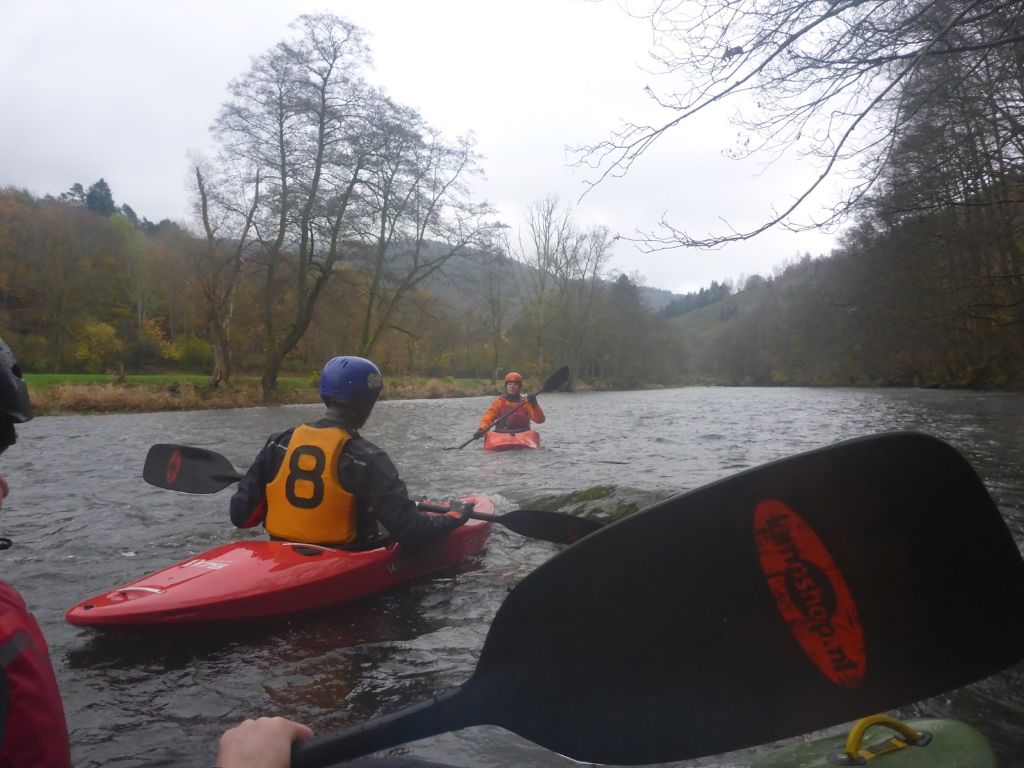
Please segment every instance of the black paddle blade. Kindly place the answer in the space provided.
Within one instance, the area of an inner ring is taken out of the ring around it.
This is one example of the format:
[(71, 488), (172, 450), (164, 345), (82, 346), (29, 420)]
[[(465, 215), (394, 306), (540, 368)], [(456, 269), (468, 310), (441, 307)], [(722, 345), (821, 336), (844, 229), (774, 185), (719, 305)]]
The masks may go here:
[(157, 487), (195, 494), (208, 494), (215, 493), (240, 480), (241, 475), (223, 455), (205, 449), (181, 445), (167, 444), (156, 444), (150, 448), (145, 461), (143, 479), (148, 483)]
[(554, 391), (563, 388), (568, 381), (570, 376), (570, 370), (568, 366), (563, 366), (546, 380), (537, 394)]
[(471, 512), (470, 517), (498, 523), (519, 534), (527, 537), (559, 544), (571, 544), (603, 527), (603, 523), (573, 515), (543, 510), (525, 510), (516, 510), (499, 515)]
[(480, 687), (489, 706), (478, 721), (500, 725), (550, 749), (582, 762), (625, 764), (659, 763), (724, 752), (800, 734), (919, 700), (996, 672), (1024, 658), (1024, 564), (997, 508), (970, 465), (949, 445), (923, 434), (895, 433), (846, 442), (763, 466), (663, 502), (592, 535), (547, 562), (513, 589), (493, 621), (476, 673), (466, 687)]
[(665, 501), (604, 528), (553, 557), (514, 587), (493, 620), (476, 671), (465, 685), (432, 700), (296, 748), (293, 767), (325, 766), (418, 738), (474, 724), (497, 724), (576, 761), (630, 765), (675, 761), (729, 751), (811, 731), (919, 700), (999, 671), (1024, 657), (1024, 564), (995, 504), (968, 463), (949, 445), (920, 433), (894, 433), (845, 442), (756, 468)]

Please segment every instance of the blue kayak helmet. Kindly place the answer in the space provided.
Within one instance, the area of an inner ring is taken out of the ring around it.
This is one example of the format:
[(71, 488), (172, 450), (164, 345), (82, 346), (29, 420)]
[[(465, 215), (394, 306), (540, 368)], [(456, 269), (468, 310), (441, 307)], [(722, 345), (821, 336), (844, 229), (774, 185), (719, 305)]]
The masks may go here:
[(19, 365), (10, 347), (0, 338), (0, 451), (14, 443), (16, 438), (13, 424), (28, 422), (33, 416), (28, 390)]
[(353, 356), (341, 356), (330, 359), (325, 365), (320, 376), (319, 392), (324, 401), (352, 405), (364, 421), (369, 416), (383, 388), (383, 378), (379, 369), (374, 363), (364, 358)]

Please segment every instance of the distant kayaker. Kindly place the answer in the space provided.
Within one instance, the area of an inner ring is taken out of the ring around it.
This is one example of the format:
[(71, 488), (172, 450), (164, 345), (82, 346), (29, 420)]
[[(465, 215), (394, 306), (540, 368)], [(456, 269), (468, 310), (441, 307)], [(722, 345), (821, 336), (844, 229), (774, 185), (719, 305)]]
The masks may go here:
[[(0, 582), (0, 651), (4, 659), (0, 667), (0, 684), (3, 692), (0, 710), (0, 766), (60, 768), (71, 765), (69, 740), (63, 706), (45, 639), (18, 591), (6, 582)], [(0, 454), (16, 442), (15, 424), (27, 422), (33, 418), (27, 386), (11, 349), (0, 339)], [(6, 480), (0, 475), (0, 504), (10, 491)], [(0, 537), (0, 550), (11, 547), (10, 539)]]
[(409, 497), (406, 487), (389, 455), (357, 432), (368, 418), (383, 388), (383, 379), (377, 365), (361, 357), (343, 356), (328, 360), (320, 376), (319, 392), (328, 410), (322, 419), (271, 436), (240, 483), (230, 502), (230, 518), (237, 527), (250, 528), (262, 523), (271, 537), (325, 545), (348, 545), (381, 538), (378, 522), (405, 548), (417, 547), (437, 539), (466, 522), (469, 510), (438, 514), (421, 512)]
[(474, 434), (474, 438), (481, 438), (493, 424), (499, 432), (519, 432), (529, 429), (531, 421), (540, 424), (545, 422), (545, 415), (534, 394), (529, 394), (524, 397), (521, 392), (524, 379), (518, 372), (510, 372), (505, 377), (504, 382), (505, 394), (500, 396), (493, 401), (481, 419), (478, 430)]

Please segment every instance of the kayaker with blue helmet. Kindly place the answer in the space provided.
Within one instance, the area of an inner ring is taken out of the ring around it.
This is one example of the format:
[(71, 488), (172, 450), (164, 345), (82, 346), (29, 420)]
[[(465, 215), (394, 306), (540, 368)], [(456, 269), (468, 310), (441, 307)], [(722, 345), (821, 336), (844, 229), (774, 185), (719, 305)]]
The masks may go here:
[(341, 355), (327, 362), (320, 377), (319, 392), (328, 410), (322, 419), (310, 424), (303, 424), (270, 437), (241, 481), (230, 503), (230, 517), (235, 526), (248, 529), (262, 523), (271, 537), (331, 546), (354, 545), (381, 537), (378, 522), (404, 547), (416, 547), (440, 538), (466, 521), (468, 512), (460, 510), (443, 515), (421, 512), (413, 502), (390, 457), (358, 432), (369, 416), (384, 386), (379, 367), (365, 358)]
[(518, 372), (510, 372), (505, 376), (504, 383), (505, 393), (494, 400), (482, 417), (478, 429), (474, 434), (475, 438), (482, 437), (492, 424), (497, 432), (520, 432), (529, 429), (531, 421), (540, 424), (545, 422), (545, 415), (534, 394), (523, 396), (521, 392), (524, 379)]
[[(71, 765), (69, 741), (64, 711), (46, 642), (35, 620), (18, 591), (6, 582), (0, 583), (0, 671), (0, 765), (22, 768), (62, 768)], [(12, 350), (0, 339), (0, 454), (16, 442), (15, 425), (33, 419), (28, 390)], [(0, 475), (0, 504), (10, 491), (6, 480)], [(0, 537), (0, 550), (12, 546), (9, 539)]]

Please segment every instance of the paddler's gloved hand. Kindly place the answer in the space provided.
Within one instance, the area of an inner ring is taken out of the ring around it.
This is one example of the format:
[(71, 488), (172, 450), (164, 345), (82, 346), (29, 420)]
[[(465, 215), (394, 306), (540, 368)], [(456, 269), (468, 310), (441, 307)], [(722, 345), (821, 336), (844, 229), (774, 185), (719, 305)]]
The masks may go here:
[(455, 508), (446, 513), (446, 517), (451, 517), (457, 521), (454, 527), (458, 527), (466, 523), (469, 519), (469, 514), (473, 507), (472, 503), (461, 503)]
[(474, 432), (474, 439), (478, 439), (480, 438), (485, 434), (486, 430), (482, 429), (479, 429)]
[(530, 393), (527, 397), (527, 401), (531, 406), (535, 406), (538, 404), (537, 397)]

